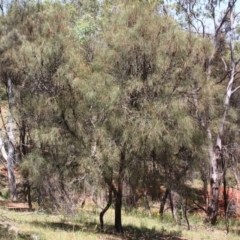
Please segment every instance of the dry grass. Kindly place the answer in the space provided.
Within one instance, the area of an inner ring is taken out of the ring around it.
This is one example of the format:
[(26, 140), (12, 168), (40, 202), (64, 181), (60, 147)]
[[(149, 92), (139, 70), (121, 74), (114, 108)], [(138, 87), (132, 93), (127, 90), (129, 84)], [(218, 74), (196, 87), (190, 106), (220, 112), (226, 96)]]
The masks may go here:
[[(163, 220), (159, 220), (158, 216), (153, 217), (149, 218), (145, 212), (139, 212), (123, 213), (123, 222), (125, 231), (124, 235), (117, 235), (114, 231), (113, 225), (114, 217), (114, 212), (111, 208), (106, 214), (105, 219), (105, 231), (100, 233), (98, 226), (98, 211), (95, 207), (91, 206), (80, 211), (75, 217), (67, 217), (63, 215), (51, 215), (41, 212), (34, 212), (30, 213), (26, 212), (16, 212), (1, 208), (0, 211), (0, 220), (5, 223), (7, 222), (19, 229), (21, 233), (27, 233), (26, 237), (36, 233), (41, 239), (50, 240), (93, 240), (97, 239), (114, 240), (127, 239), (138, 240), (176, 239), (192, 239), (196, 240), (213, 239), (224, 240), (228, 239), (235, 240), (239, 239), (239, 235), (240, 227), (238, 222), (232, 223), (231, 231), (227, 236), (224, 229), (224, 225), (221, 223), (214, 228), (212, 228), (205, 226), (201, 223), (201, 219), (197, 216), (190, 217), (191, 230), (187, 232), (186, 225), (179, 226), (174, 223), (170, 215), (166, 215)], [(31, 239), (29, 238), (13, 238), (16, 239)]]

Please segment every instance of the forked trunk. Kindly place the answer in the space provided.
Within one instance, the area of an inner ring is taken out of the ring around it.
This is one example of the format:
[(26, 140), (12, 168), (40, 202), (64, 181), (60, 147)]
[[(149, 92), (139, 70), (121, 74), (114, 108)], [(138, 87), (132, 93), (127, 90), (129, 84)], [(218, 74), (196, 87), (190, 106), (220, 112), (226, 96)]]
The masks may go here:
[(102, 231), (104, 226), (104, 221), (103, 219), (104, 215), (107, 211), (111, 205), (112, 203), (112, 187), (113, 186), (109, 185), (109, 190), (108, 201), (106, 206), (100, 213), (100, 217), (99, 215), (100, 219), (100, 225)]

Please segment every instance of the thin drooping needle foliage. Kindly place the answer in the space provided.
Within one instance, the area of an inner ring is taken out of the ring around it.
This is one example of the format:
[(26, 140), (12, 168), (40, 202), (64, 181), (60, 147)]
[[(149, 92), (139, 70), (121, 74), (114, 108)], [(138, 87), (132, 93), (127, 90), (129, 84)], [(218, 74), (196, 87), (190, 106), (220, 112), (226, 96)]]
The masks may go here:
[[(116, 232), (123, 232), (121, 213), (123, 206), (136, 207), (140, 198), (144, 198), (149, 210), (148, 195), (154, 200), (162, 199), (162, 210), (168, 197), (175, 221), (180, 221), (177, 215), (177, 208), (182, 205), (182, 211), (187, 212), (188, 198), (206, 211), (204, 203), (187, 191), (186, 182), (196, 176), (203, 181), (204, 198), (207, 202), (207, 186), (209, 179), (210, 158), (213, 140), (218, 137), (221, 122), (226, 134), (221, 138), (226, 147), (222, 154), (227, 160), (222, 165), (225, 172), (234, 165), (236, 152), (229, 150), (228, 145), (237, 144), (238, 137), (230, 134), (238, 129), (239, 118), (237, 103), (239, 96), (235, 94), (230, 103), (233, 107), (226, 108), (222, 103), (226, 92), (225, 78), (230, 75), (236, 77), (238, 72), (231, 73), (222, 67), (231, 64), (231, 58), (227, 46), (228, 38), (224, 34), (215, 36), (223, 38), (225, 49), (219, 53), (213, 36), (200, 34), (191, 30), (196, 20), (189, 21), (197, 15), (185, 15), (189, 25), (187, 30), (182, 23), (173, 18), (171, 12), (177, 10), (177, 14), (189, 14), (184, 6), (191, 3), (176, 0), (176, 5), (167, 5), (160, 1), (13, 1), (3, 9), (0, 18), (0, 77), (2, 90), (10, 78), (14, 91), (14, 112), (16, 164), (20, 170), (21, 176), (33, 190), (32, 197), (42, 207), (52, 211), (66, 211), (70, 214), (75, 213), (74, 206), (81, 196), (83, 206), (88, 195), (101, 208), (100, 221), (103, 228), (103, 216), (114, 200), (115, 224)], [(236, 180), (229, 179), (233, 182), (238, 180), (237, 168), (232, 168)], [(7, 136), (3, 130), (1, 139), (7, 141)], [(236, 93), (238, 82), (233, 83)], [(7, 128), (9, 124), (3, 124), (2, 129)], [(179, 202), (174, 198), (178, 195)], [(238, 44), (236, 50), (239, 55)], [(105, 195), (104, 199), (99, 196)]]

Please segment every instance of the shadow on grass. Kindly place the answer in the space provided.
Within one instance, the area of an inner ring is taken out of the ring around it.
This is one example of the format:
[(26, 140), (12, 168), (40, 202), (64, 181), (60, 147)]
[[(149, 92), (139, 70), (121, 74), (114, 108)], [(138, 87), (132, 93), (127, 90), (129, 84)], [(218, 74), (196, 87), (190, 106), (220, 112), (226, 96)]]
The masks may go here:
[(48, 221), (43, 223), (43, 222), (34, 221), (31, 223), (35, 226), (43, 228), (50, 228), (54, 230), (58, 230), (71, 231), (82, 231), (88, 229), (88, 228), (91, 229), (91, 224), (89, 224), (89, 226), (82, 225), (73, 223), (63, 222), (62, 221), (56, 222), (48, 222)]
[(13, 240), (15, 236), (11, 234), (10, 234), (5, 230), (7, 229), (3, 229), (1, 226), (0, 228), (0, 240)]
[(158, 231), (154, 228), (150, 229), (145, 227), (138, 227), (130, 225), (128, 225), (124, 227), (124, 234), (127, 238), (126, 239), (146, 240), (149, 239), (153, 240), (162, 239), (180, 240), (184, 239), (182, 237), (181, 239), (182, 233), (181, 231), (167, 231), (167, 230), (163, 228), (159, 231)]
[(137, 227), (130, 225), (124, 226), (124, 234), (118, 234), (112, 225), (104, 225), (104, 231), (102, 231), (97, 227), (96, 222), (90, 222), (86, 223), (78, 224), (67, 222), (41, 222), (35, 221), (31, 223), (37, 227), (48, 228), (52, 228), (53, 230), (74, 231), (78, 231), (89, 232), (104, 235), (104, 239), (111, 240), (109, 239), (114, 239), (137, 240), (156, 240), (160, 239), (183, 240), (181, 231), (168, 231), (163, 228), (159, 231), (154, 228), (150, 229), (145, 227)]
[(22, 240), (32, 240), (33, 238), (32, 239), (31, 234), (20, 234), (16, 235), (15, 233), (9, 232), (8, 231), (6, 228), (1, 225), (0, 228), (0, 240), (17, 240), (15, 239)]
[(230, 232), (238, 236), (240, 235), (240, 230), (231, 230), (230, 228)]

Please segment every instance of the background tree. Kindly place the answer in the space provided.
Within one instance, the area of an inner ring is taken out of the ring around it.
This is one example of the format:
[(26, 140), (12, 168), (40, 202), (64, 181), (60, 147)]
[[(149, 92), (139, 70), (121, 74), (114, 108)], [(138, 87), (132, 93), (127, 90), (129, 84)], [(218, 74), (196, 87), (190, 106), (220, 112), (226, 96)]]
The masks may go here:
[[(8, 68), (1, 68), (12, 76), (16, 76), (14, 83), (16, 90), (15, 102), (17, 103), (15, 114), (15, 123), (19, 130), (19, 140), (17, 148), (21, 157), (21, 166), (24, 177), (30, 177), (31, 182), (38, 188), (40, 195), (50, 195), (53, 202), (69, 199), (69, 194), (65, 189), (67, 182), (65, 176), (75, 176), (73, 170), (78, 168), (72, 168), (71, 172), (66, 172), (66, 165), (76, 165), (76, 146), (72, 137), (67, 133), (62, 111), (57, 103), (57, 98), (60, 97), (64, 89), (62, 89), (59, 81), (63, 73), (62, 69), (72, 53), (69, 42), (70, 40), (70, 34), (69, 29), (70, 17), (62, 5), (58, 3), (35, 4), (34, 2), (29, 2), (23, 9), (17, 4), (13, 4), (9, 11), (7, 16), (1, 19), (5, 28), (3, 33), (6, 37), (1, 38), (7, 43), (1, 46), (6, 48), (5, 52), (2, 51), (2, 65), (8, 63)], [(10, 36), (15, 41), (14, 44), (9, 46), (9, 38)], [(64, 55), (70, 49), (68, 56)], [(69, 35), (68, 39), (62, 36)], [(58, 196), (52, 196), (55, 192)], [(7, 56), (6, 53), (12, 53)]]
[[(211, 164), (210, 184), (211, 190), (210, 201), (207, 207), (207, 214), (213, 224), (216, 222), (218, 211), (218, 204), (220, 185), (222, 180), (222, 176), (225, 176), (225, 172), (222, 167), (221, 163), (224, 162), (223, 144), (228, 144), (225, 140), (226, 128), (230, 127), (227, 122), (234, 116), (233, 110), (229, 111), (230, 107), (230, 100), (234, 94), (238, 89), (235, 78), (236, 72), (236, 66), (238, 62), (237, 58), (235, 58), (235, 53), (234, 44), (235, 40), (234, 36), (235, 28), (235, 14), (234, 7), (237, 1), (228, 1), (225, 8), (219, 16), (217, 14), (217, 10), (222, 1), (209, 1), (207, 5), (202, 5), (194, 1), (178, 1), (177, 7), (186, 18), (190, 31), (196, 32), (205, 37), (206, 33), (206, 24), (204, 24), (204, 20), (208, 17), (213, 21), (212, 29), (208, 30), (213, 44), (212, 54), (206, 59), (206, 71), (208, 75), (208, 82), (210, 78), (215, 78), (217, 83), (226, 93), (222, 91), (216, 99), (217, 101), (224, 100), (224, 104), (218, 113), (219, 122), (215, 125), (215, 123), (209, 121), (204, 123), (210, 141), (209, 146), (210, 166)], [(204, 114), (206, 119), (212, 119), (212, 116), (207, 112), (199, 114), (199, 119), (203, 122), (202, 114)], [(202, 30), (197, 30), (198, 26), (199, 22)], [(225, 84), (225, 79), (229, 80)], [(216, 139), (216, 143), (214, 143), (214, 139)]]

